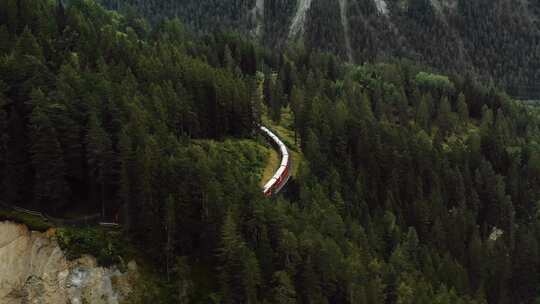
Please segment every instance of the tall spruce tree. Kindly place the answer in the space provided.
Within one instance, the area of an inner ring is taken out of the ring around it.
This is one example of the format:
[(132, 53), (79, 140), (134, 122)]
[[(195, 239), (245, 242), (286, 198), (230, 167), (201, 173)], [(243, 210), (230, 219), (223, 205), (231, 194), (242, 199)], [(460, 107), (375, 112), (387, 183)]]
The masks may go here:
[(86, 138), (86, 148), (87, 162), (91, 179), (90, 181), (91, 193), (99, 193), (96, 200), (101, 208), (102, 217), (107, 216), (106, 212), (108, 208), (108, 191), (110, 191), (114, 181), (116, 165), (115, 156), (115, 151), (113, 150), (112, 143), (109, 136), (102, 127), (96, 113), (92, 112), (89, 119), (89, 123)]
[(48, 102), (43, 92), (39, 89), (32, 92), (32, 99), (33, 109), (30, 118), (30, 135), (32, 140), (31, 153), (31, 159), (35, 172), (34, 198), (38, 208), (41, 210), (58, 212), (65, 204), (69, 195), (70, 190), (65, 179), (66, 173), (66, 168), (63, 157), (63, 152), (61, 148), (57, 133), (49, 117), (48, 106)]

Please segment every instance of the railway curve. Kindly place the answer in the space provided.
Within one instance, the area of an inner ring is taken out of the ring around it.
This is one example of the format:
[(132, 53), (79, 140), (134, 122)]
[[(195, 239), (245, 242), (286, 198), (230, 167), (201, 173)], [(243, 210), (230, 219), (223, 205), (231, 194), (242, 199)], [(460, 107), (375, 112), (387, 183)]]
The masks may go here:
[(281, 161), (279, 167), (270, 180), (266, 182), (263, 188), (263, 194), (268, 197), (274, 196), (280, 192), (286, 184), (290, 178), (291, 168), (291, 160), (289, 152), (285, 144), (280, 140), (278, 136), (274, 134), (271, 130), (264, 126), (260, 126), (260, 130), (267, 139), (269, 139), (273, 147), (278, 150), (281, 156)]
[[(290, 178), (292, 164), (290, 154), (285, 144), (269, 129), (263, 126), (259, 126), (260, 130), (263, 134), (270, 142), (273, 147), (281, 154), (281, 161), (279, 167), (270, 180), (266, 182), (262, 190), (263, 194), (268, 197), (271, 197), (279, 193), (287, 183)], [(82, 226), (99, 225), (105, 227), (114, 228), (121, 227), (117, 217), (111, 222), (104, 222), (101, 214), (95, 214), (71, 220), (56, 218), (47, 215), (41, 212), (26, 209), (16, 206), (7, 204), (0, 200), (0, 206), (8, 210), (12, 210), (26, 214), (39, 217), (46, 221), (57, 225), (70, 226)]]

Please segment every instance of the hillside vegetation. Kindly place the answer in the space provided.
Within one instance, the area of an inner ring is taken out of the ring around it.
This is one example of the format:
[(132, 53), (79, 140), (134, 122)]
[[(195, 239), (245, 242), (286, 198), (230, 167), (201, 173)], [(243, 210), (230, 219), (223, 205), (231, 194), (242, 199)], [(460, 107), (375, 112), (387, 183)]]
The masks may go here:
[(132, 14), (137, 13), (147, 16), (155, 22), (164, 16), (172, 18), (178, 16), (196, 31), (235, 30), (248, 34), (273, 49), (282, 49), (287, 45), (294, 45), (298, 42), (307, 48), (333, 52), (345, 60), (352, 60), (356, 63), (388, 61), (397, 58), (408, 58), (447, 73), (470, 74), (485, 82), (491, 81), (508, 89), (510, 93), (521, 98), (540, 98), (540, 91), (536, 88), (540, 78), (540, 55), (538, 47), (540, 39), (540, 4), (536, 1), (476, 0), (359, 0), (338, 1), (334, 0), (292, 1), (286, 0), (262, 1), (262, 13), (255, 8), (257, 0), (194, 0), (153, 0), (144, 2), (133, 0), (99, 0), (109, 7)]
[[(110, 12), (91, 0), (72, 0), (65, 6), (57, 2), (28, 0), (0, 0), (0, 196), (4, 202), (60, 215), (83, 210), (102, 212), (105, 218), (120, 217), (123, 236), (154, 268), (160, 288), (140, 292), (133, 303), (471, 303), (532, 303), (539, 301), (540, 269), (540, 120), (538, 108), (517, 103), (491, 85), (482, 85), (467, 75), (445, 76), (402, 59), (387, 63), (346, 64), (336, 55), (298, 46), (277, 52), (261, 47), (239, 34), (220, 32), (192, 33), (177, 19), (148, 22), (134, 14)], [(264, 117), (304, 159), (282, 196), (264, 199), (259, 184), (266, 156), (255, 140), (256, 125)], [(417, 1), (401, 19), (426, 22), (425, 1)], [(82, 237), (74, 254), (80, 254), (94, 235), (83, 232), (77, 235), (64, 234), (68, 241)], [(338, 14), (325, 9), (324, 1), (313, 1), (310, 12)], [(290, 7), (289, 1), (273, 1), (276, 10), (266, 10), (264, 15)], [(393, 17), (404, 2), (388, 1), (389, 14)], [(306, 42), (313, 41), (315, 25), (309, 22)], [(354, 18), (350, 17), (351, 33), (355, 32)], [(321, 18), (331, 26), (335, 19)]]

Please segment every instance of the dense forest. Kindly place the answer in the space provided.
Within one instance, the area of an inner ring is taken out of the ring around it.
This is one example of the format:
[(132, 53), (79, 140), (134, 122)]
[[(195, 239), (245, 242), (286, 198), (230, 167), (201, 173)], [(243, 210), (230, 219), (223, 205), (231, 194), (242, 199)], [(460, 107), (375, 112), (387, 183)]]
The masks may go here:
[[(177, 19), (146, 21), (133, 10), (125, 15), (105, 9), (92, 0), (53, 1), (0, 0), (0, 200), (60, 216), (99, 211), (105, 218), (120, 217), (123, 232), (162, 276), (164, 291), (145, 290), (138, 303), (538, 303), (540, 280), (540, 109), (515, 102), (493, 86), (480, 84), (469, 75), (444, 76), (404, 59), (388, 63), (345, 64), (339, 55), (299, 46), (285, 48), (280, 53), (259, 45), (240, 35), (223, 31), (194, 32)], [(276, 124), (284, 124), (283, 111), (292, 111), (294, 119), (285, 127), (294, 131), (304, 162), (282, 196), (264, 199), (252, 167), (265, 159), (250, 148), (257, 139), (256, 124), (266, 115)], [(422, 11), (426, 1), (416, 1), (421, 12), (399, 17), (428, 23), (430, 14)], [(323, 0), (311, 12), (339, 14), (325, 10)], [(277, 10), (290, 10), (284, 1), (274, 1)], [(369, 56), (373, 38), (360, 51)], [(506, 53), (494, 53), (502, 61)], [(514, 53), (513, 60), (526, 60)], [(485, 28), (479, 34), (492, 35)]]
[[(540, 79), (540, 51), (538, 47), (540, 40), (540, 4), (536, 1), (485, 0), (314, 0), (279, 1), (249, 0), (206, 1), (188, 0), (99, 0), (108, 7), (128, 13), (139, 12), (155, 22), (164, 16), (171, 18), (180, 17), (192, 30), (208, 32), (218, 29), (227, 29), (249, 34), (270, 48), (281, 50), (288, 45), (293, 45), (299, 42), (309, 48), (332, 52), (344, 59), (352, 58), (355, 63), (382, 62), (397, 58), (408, 58), (447, 73), (468, 73), (483, 82), (492, 82), (505, 88), (513, 95), (522, 98), (539, 98), (540, 92), (536, 87)], [(309, 5), (299, 38), (290, 37), (293, 21), (303, 5)], [(347, 50), (343, 23), (349, 26), (351, 50)], [(340, 4), (345, 5), (345, 15), (340, 15)]]

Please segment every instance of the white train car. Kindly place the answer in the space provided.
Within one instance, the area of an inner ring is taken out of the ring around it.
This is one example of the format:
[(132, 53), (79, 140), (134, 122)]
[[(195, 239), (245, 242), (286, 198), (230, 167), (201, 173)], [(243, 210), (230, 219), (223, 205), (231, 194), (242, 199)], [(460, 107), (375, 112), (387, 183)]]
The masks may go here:
[(271, 179), (267, 182), (263, 188), (263, 193), (267, 196), (271, 196), (279, 192), (289, 179), (290, 169), (290, 157), (287, 148), (283, 142), (272, 132), (267, 128), (263, 126), (260, 126), (260, 130), (264, 133), (263, 134), (272, 140), (272, 145), (276, 147), (279, 151), (281, 155), (281, 159), (280, 166)]

